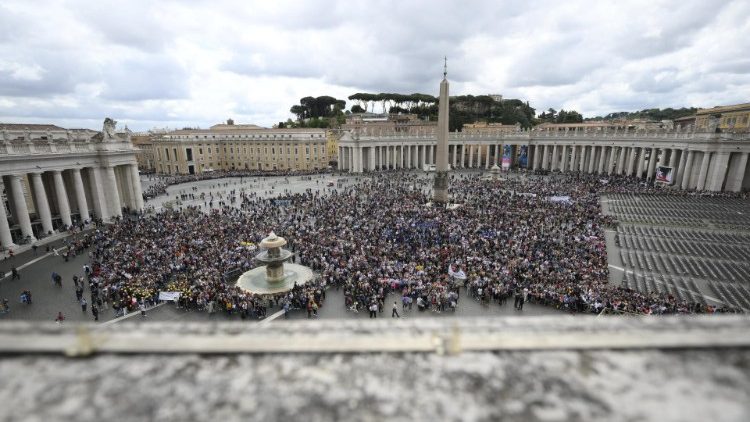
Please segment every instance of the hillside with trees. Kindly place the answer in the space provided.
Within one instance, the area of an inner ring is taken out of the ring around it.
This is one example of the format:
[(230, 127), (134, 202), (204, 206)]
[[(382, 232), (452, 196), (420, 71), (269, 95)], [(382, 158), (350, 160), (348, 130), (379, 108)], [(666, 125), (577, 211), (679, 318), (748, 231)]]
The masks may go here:
[(336, 126), (341, 124), (345, 121), (344, 114), (344, 110), (346, 106), (346, 101), (337, 99), (330, 96), (322, 96), (316, 97), (308, 96), (300, 99), (299, 104), (294, 105), (290, 108), (290, 112), (296, 116), (296, 122), (290, 119), (285, 122), (279, 122), (277, 128), (297, 127), (326, 128)]
[(698, 109), (694, 107), (687, 108), (683, 107), (678, 109), (670, 108), (661, 109), (657, 108), (648, 109), (632, 112), (625, 112), (627, 111), (610, 113), (605, 116), (597, 116), (593, 118), (587, 118), (586, 121), (615, 120), (628, 120), (639, 119), (654, 120), (658, 121), (663, 120), (672, 120), (683, 117), (695, 115)]
[(558, 112), (553, 108), (549, 108), (547, 111), (543, 112), (537, 117), (538, 123), (582, 123), (584, 119), (581, 114), (574, 110), (567, 110), (562, 109)]
[[(450, 97), (450, 118), (449, 127), (451, 131), (460, 130), (464, 124), (482, 121), (493, 123), (513, 124), (520, 123), (523, 128), (531, 127), (534, 122), (535, 110), (526, 102), (515, 99), (505, 99), (498, 101), (489, 96), (483, 95), (478, 96), (464, 95)], [(356, 93), (347, 98), (355, 103), (350, 111), (355, 112), (374, 111), (376, 107), (384, 112), (391, 113), (404, 113), (415, 114), (426, 120), (436, 120), (438, 113), (438, 99), (430, 95), (417, 93), (411, 94), (381, 93), (377, 94), (363, 93)]]

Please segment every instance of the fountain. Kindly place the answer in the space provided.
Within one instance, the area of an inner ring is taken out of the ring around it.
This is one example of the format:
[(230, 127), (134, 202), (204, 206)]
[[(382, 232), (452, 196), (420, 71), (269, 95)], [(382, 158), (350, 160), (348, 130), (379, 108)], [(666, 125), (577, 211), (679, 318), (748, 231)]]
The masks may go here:
[(291, 251), (281, 248), (288, 243), (284, 238), (278, 236), (271, 232), (268, 237), (264, 238), (260, 243), (261, 252), (255, 258), (258, 262), (266, 264), (243, 273), (237, 281), (237, 286), (244, 290), (256, 294), (274, 294), (291, 290), (296, 285), (302, 285), (313, 279), (313, 274), (309, 267), (291, 263), (285, 263), (292, 255)]

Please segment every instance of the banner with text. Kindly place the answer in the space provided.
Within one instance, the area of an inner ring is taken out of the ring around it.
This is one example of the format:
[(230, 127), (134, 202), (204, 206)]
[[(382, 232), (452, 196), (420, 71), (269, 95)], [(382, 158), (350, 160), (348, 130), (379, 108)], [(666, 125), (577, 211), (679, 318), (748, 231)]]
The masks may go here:
[(161, 291), (160, 290), (158, 299), (161, 301), (178, 301), (181, 294), (180, 292), (173, 292)]

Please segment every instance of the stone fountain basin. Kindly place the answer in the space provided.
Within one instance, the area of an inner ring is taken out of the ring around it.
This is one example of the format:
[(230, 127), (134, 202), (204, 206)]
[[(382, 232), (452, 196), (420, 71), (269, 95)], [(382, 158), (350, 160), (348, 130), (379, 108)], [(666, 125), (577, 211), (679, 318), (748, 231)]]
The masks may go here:
[(288, 291), (292, 289), (295, 284), (299, 285), (303, 285), (313, 279), (313, 271), (308, 267), (298, 264), (284, 263), (284, 279), (273, 282), (269, 282), (266, 277), (266, 266), (261, 266), (248, 271), (241, 275), (236, 284), (237, 286), (246, 291), (256, 294), (274, 294)]
[(293, 254), (289, 250), (281, 249), (278, 256), (271, 256), (268, 250), (262, 251), (254, 258), (258, 261), (266, 264), (273, 263), (281, 262), (286, 260), (290, 258)]

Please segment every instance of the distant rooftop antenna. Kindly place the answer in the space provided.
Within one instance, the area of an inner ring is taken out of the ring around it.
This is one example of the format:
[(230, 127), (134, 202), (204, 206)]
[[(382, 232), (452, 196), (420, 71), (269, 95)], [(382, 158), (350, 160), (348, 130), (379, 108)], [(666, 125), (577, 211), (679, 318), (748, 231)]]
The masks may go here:
[(444, 56), (444, 80), (447, 76), (447, 56)]

